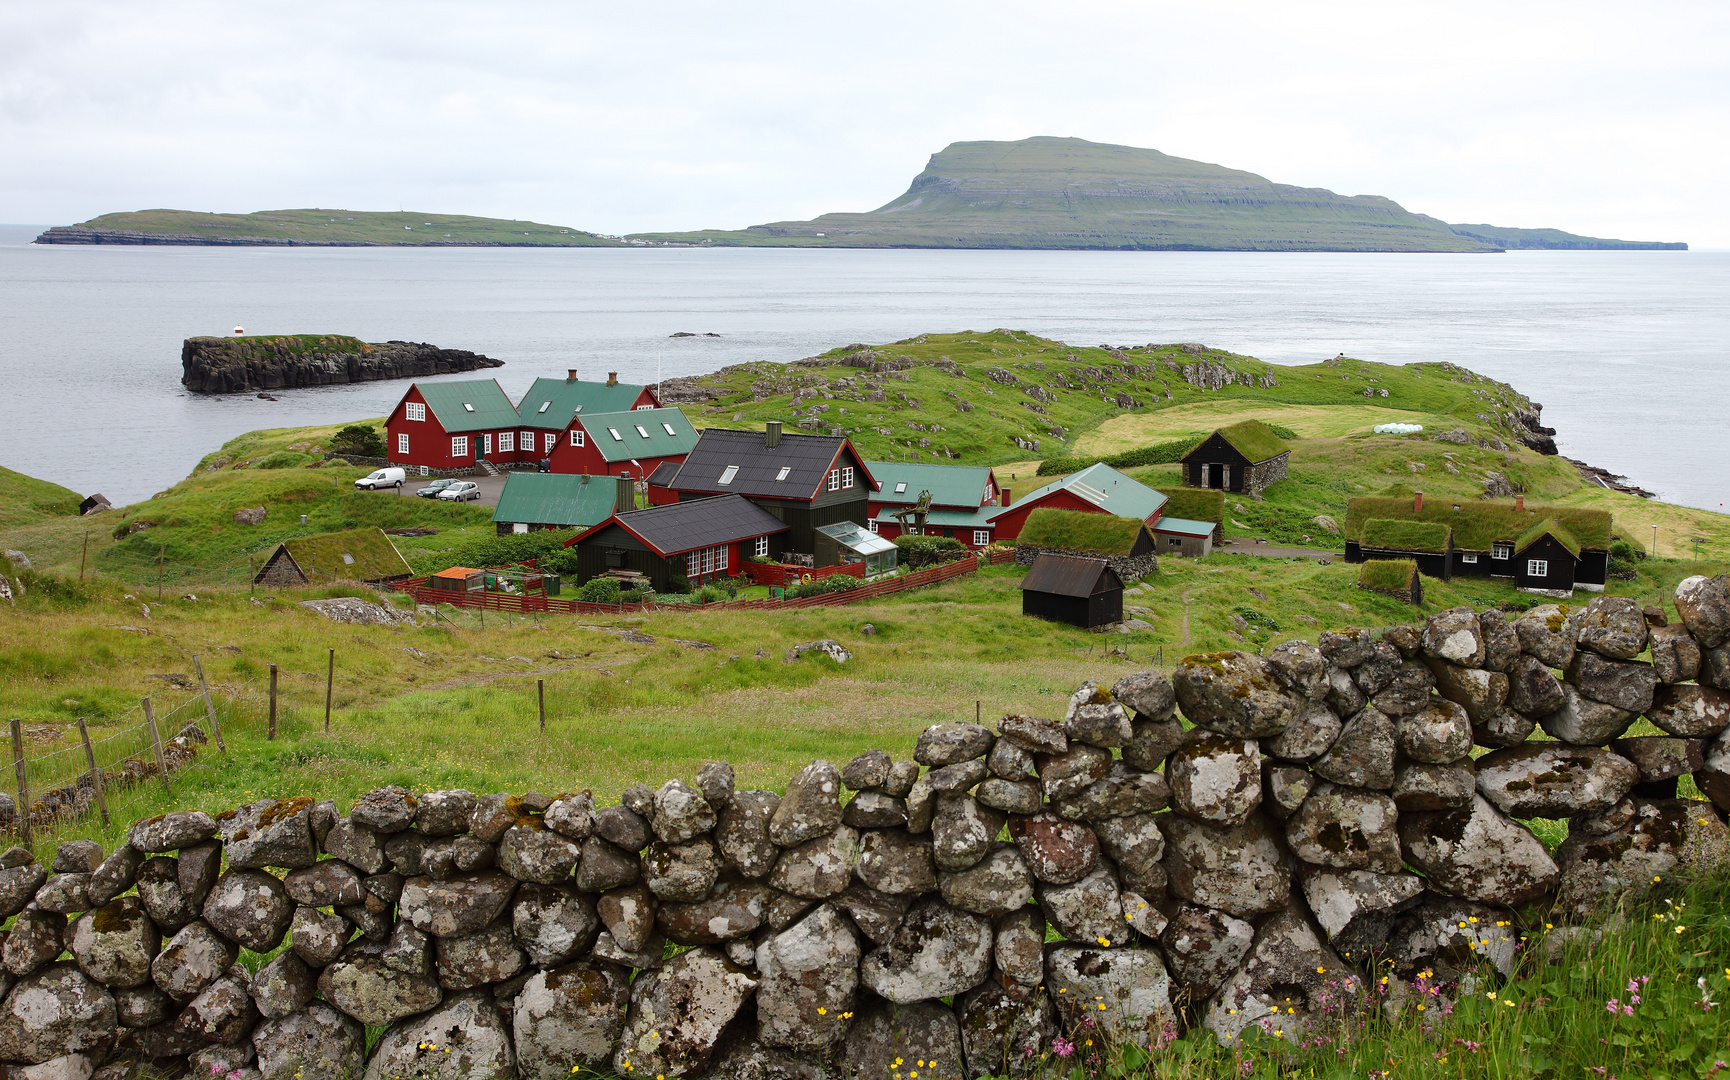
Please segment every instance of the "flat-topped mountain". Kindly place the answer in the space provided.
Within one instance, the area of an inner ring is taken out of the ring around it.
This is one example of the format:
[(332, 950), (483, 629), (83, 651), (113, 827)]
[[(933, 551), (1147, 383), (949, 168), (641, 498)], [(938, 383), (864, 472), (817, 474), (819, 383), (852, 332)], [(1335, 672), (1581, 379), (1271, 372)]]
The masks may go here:
[(812, 220), (772, 222), (743, 230), (641, 235), (641, 239), (738, 245), (793, 246), (1298, 251), (1482, 252), (1517, 247), (1686, 247), (1601, 240), (1548, 230), (1509, 230), (1486, 226), (1454, 227), (1380, 196), (1344, 196), (1325, 189), (1279, 184), (1257, 174), (1144, 149), (1069, 138), (1037, 137), (1014, 142), (956, 142), (935, 155), (903, 195), (871, 212), (826, 214)]
[(105, 214), (76, 225), (49, 228), (34, 241), (40, 244), (80, 244), (246, 246), (508, 246), (537, 247), (618, 246), (619, 242), (573, 228), (529, 222), (470, 216), (413, 212), (388, 213), (318, 209), (271, 210), (242, 214), (223, 214), (164, 209)]

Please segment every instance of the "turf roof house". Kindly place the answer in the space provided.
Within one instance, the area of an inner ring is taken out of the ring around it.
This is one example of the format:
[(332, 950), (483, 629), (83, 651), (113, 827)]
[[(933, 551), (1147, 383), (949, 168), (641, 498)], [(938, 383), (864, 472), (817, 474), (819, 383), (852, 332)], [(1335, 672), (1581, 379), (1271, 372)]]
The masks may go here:
[(694, 586), (723, 577), (738, 576), (745, 561), (754, 557), (780, 558), (789, 530), (786, 524), (744, 496), (735, 494), (666, 504), (611, 515), (607, 520), (565, 544), (577, 550), (579, 583), (620, 570), (642, 574), (657, 592), (676, 591), (682, 581)]
[(1361, 562), (1372, 559), (1413, 559), (1423, 574), (1448, 580), (1455, 576), (1504, 577), (1521, 589), (1602, 591), (1607, 578), (1608, 550), (1613, 534), (1613, 516), (1605, 511), (1571, 507), (1527, 505), (1520, 495), (1513, 502), (1426, 500), (1420, 491), (1411, 497), (1362, 497), (1349, 500), (1345, 525), (1347, 562)]
[(1261, 491), (1273, 483), (1286, 478), (1290, 451), (1268, 426), (1256, 420), (1246, 420), (1216, 430), (1181, 459), (1183, 481), (1186, 486), (1216, 489), (1240, 493), (1259, 499)]
[[(565, 379), (538, 378), (523, 397), (519, 407), (522, 427), (531, 434), (535, 449), (532, 460), (551, 458), (554, 472), (609, 472), (616, 475), (620, 469), (601, 470), (595, 467), (590, 456), (563, 453), (568, 449), (579, 449), (592, 444), (594, 429), (576, 423), (578, 416), (604, 413), (608, 414), (659, 408), (660, 402), (655, 392), (647, 386), (618, 382), (617, 373), (610, 373), (604, 382), (579, 380), (575, 369), (569, 369)], [(573, 436), (574, 431), (583, 432), (580, 438)], [(681, 430), (689, 424), (676, 424)]]
[(477, 471), (480, 458), (495, 464), (509, 464), (535, 457), (519, 453), (519, 413), (495, 379), (413, 383), (386, 420), (386, 451), (391, 464), (419, 470), (423, 476), (433, 472), (464, 474)]
[(784, 433), (780, 422), (770, 421), (764, 431), (707, 428), (682, 464), (663, 464), (649, 476), (649, 496), (655, 504), (701, 500), (732, 494), (742, 495), (787, 526), (784, 551), (815, 558), (819, 545), (817, 529), (850, 521), (863, 528), (869, 520), (868, 499), (876, 485), (872, 474), (846, 437)]
[[(894, 513), (916, 506), (922, 493), (929, 491), (931, 497), (923, 535), (952, 537), (972, 550), (988, 546), (995, 535), (995, 525), (989, 518), (1001, 501), (1006, 504), (1010, 491), (999, 488), (993, 470), (987, 467), (947, 465), (891, 461), (869, 461), (865, 463), (878, 486), (868, 497), (869, 528), (888, 540), (903, 534), (903, 526)], [(910, 532), (916, 528), (910, 518), (906, 529)]]
[(532, 472), (518, 470), (509, 474), (493, 513), (493, 521), (498, 535), (593, 526), (607, 520), (614, 512), (635, 510), (635, 485), (629, 478)]
[(375, 584), (405, 579), (413, 576), (413, 572), (387, 534), (377, 527), (299, 537), (282, 542), (268, 555), (253, 577), (254, 584), (296, 587), (342, 579)]

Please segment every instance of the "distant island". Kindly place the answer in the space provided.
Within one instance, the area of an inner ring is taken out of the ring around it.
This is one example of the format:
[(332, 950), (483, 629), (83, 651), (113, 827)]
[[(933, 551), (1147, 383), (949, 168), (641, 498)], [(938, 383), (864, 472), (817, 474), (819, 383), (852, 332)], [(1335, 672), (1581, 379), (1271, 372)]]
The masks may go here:
[(1014, 142), (958, 142), (935, 154), (903, 195), (868, 213), (830, 213), (808, 221), (780, 221), (732, 231), (641, 233), (622, 238), (531, 222), (413, 212), (387, 213), (309, 209), (220, 214), (164, 209), (108, 214), (78, 224), (49, 228), (35, 240), (41, 244), (281, 246), (475, 246), (562, 247), (651, 245), (813, 247), (1374, 252), (1495, 252), (1516, 249), (1595, 250), (1686, 250), (1686, 243), (1630, 241), (1582, 236), (1559, 230), (1452, 224), (1407, 210), (1391, 199), (1275, 183), (1259, 175), (1144, 149), (1069, 138), (1037, 137)]
[(1483, 225), (1451, 225), (1379, 196), (1342, 196), (1328, 190), (1279, 184), (1255, 174), (1139, 148), (1069, 138), (1037, 137), (1014, 142), (955, 142), (934, 156), (902, 196), (868, 213), (830, 213), (809, 221), (780, 221), (739, 230), (632, 234), (635, 240), (741, 246), (1388, 252), (1489, 252), (1517, 248), (1600, 249), (1685, 249), (1687, 245), (1597, 239), (1549, 229), (1512, 229)]
[(38, 244), (82, 244), (228, 246), (436, 246), (540, 247), (621, 246), (622, 241), (571, 228), (533, 222), (418, 212), (373, 212), (315, 209), (270, 210), (244, 214), (223, 214), (164, 209), (105, 214), (75, 225), (51, 227), (36, 238)]
[(319, 386), (473, 371), (504, 366), (503, 361), (464, 350), (443, 349), (429, 344), (398, 341), (370, 344), (346, 335), (299, 334), (188, 338), (182, 343), (183, 385), (194, 393), (224, 393)]

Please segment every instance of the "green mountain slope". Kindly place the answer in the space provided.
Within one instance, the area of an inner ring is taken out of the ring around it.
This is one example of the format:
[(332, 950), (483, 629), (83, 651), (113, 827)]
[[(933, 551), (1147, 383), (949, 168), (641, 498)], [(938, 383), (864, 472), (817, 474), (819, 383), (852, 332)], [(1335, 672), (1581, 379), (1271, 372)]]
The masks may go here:
[(1577, 250), (1688, 250), (1687, 243), (1631, 241), (1583, 236), (1556, 229), (1529, 229), (1502, 227), (1482, 224), (1453, 224), (1448, 227), (1460, 235), (1494, 244), (1505, 249)]
[(1485, 235), (1467, 234), (1435, 218), (1411, 212), (1381, 196), (1343, 196), (1325, 189), (1278, 184), (1256, 174), (1139, 148), (1069, 138), (1037, 137), (1014, 142), (956, 142), (935, 155), (902, 196), (869, 213), (829, 213), (812, 220), (772, 222), (739, 231), (639, 234), (643, 240), (757, 246), (1305, 251), (1482, 252), (1513, 246), (1621, 246), (1557, 232), (1558, 243), (1540, 243), (1538, 237), (1514, 237), (1531, 231), (1472, 227)]
[(405, 212), (388, 213), (315, 209), (270, 210), (244, 214), (221, 214), (163, 209), (105, 214), (77, 225), (52, 227), (36, 239), (39, 244), (135, 244), (289, 246), (617, 246), (619, 242), (575, 229), (531, 222), (458, 215)]

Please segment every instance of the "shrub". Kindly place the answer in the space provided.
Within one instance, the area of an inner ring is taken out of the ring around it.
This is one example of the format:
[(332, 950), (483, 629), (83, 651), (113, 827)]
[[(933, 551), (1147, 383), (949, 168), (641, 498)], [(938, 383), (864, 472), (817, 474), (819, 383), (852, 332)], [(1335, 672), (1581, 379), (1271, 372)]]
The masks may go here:
[(1609, 547), (1608, 552), (1612, 559), (1621, 559), (1628, 562), (1646, 558), (1646, 553), (1643, 548), (1637, 546), (1624, 538), (1616, 538)]
[(295, 468), (311, 462), (313, 458), (309, 455), (288, 451), (278, 451), (262, 458), (254, 464), (253, 468), (268, 470)]
[[(529, 533), (484, 537), (459, 546), (443, 554), (450, 560), (446, 565), (464, 565), (474, 567), (501, 566), (533, 559), (558, 558), (563, 569), (553, 570), (562, 574), (573, 574), (577, 572), (574, 549), (566, 549), (563, 544), (574, 534), (568, 530), (536, 530)], [(567, 561), (562, 557), (568, 553), (571, 558)]]
[(384, 455), (385, 449), (384, 443), (373, 427), (366, 425), (350, 425), (342, 428), (330, 441), (328, 448), (333, 452), (365, 457), (380, 457)]
[(801, 598), (848, 591), (859, 588), (860, 580), (846, 574), (836, 574), (831, 576), (800, 584), (788, 594), (794, 598)]
[(585, 583), (577, 590), (576, 599), (582, 602), (612, 604), (621, 602), (621, 585), (618, 579), (609, 577), (596, 577)]
[(1631, 559), (1615, 554), (1613, 549), (1607, 564), (1607, 572), (1610, 577), (1620, 580), (1634, 580), (1637, 576), (1635, 564)]
[(1194, 448), (1200, 440), (1195, 437), (1162, 442), (1113, 455), (1096, 457), (1057, 457), (1045, 459), (1037, 471), (1038, 476), (1066, 475), (1101, 462), (1115, 468), (1124, 468), (1178, 462)]
[(909, 536), (903, 535), (893, 540), (898, 549), (898, 562), (912, 569), (918, 569), (957, 560), (967, 555), (967, 547), (951, 537), (919, 536)]
[(1283, 440), (1296, 440), (1300, 436), (1294, 431), (1284, 426), (1265, 421), (1261, 422), (1276, 436)]

